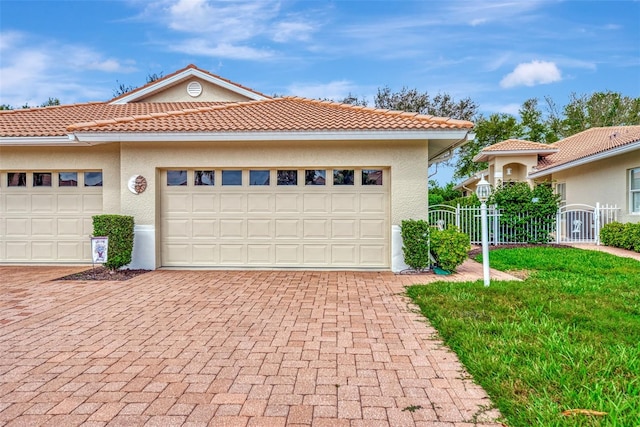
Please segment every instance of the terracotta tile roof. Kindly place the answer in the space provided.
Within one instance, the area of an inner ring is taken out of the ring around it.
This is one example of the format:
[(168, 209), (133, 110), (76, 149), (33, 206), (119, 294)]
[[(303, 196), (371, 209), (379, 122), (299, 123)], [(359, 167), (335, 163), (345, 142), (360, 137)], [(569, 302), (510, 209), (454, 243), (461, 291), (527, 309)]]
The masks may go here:
[(485, 148), (482, 150), (483, 152), (502, 151), (519, 151), (523, 150), (528, 151), (555, 151), (557, 150), (548, 144), (516, 139), (507, 139), (509, 140), (502, 141)]
[(555, 148), (559, 150), (558, 152), (541, 159), (537, 167), (538, 172), (544, 170), (601, 153), (636, 142), (640, 142), (640, 126), (618, 126), (614, 127), (602, 127), (592, 128), (577, 134), (551, 144)]
[(0, 137), (34, 137), (65, 136), (69, 133), (67, 129), (71, 124), (99, 120), (112, 119), (116, 117), (129, 117), (161, 112), (177, 111), (221, 104), (209, 102), (180, 102), (158, 103), (135, 103), (115, 105), (100, 102), (27, 109), (5, 110), (0, 111)]
[(161, 82), (177, 75), (186, 71), (190, 69), (196, 70), (212, 77), (226, 82), (237, 87), (241, 88), (254, 93), (263, 97), (270, 98), (270, 97), (257, 91), (222, 77), (199, 68), (193, 64), (190, 64), (185, 67), (159, 79), (152, 82), (146, 84), (133, 90), (123, 94), (108, 101), (108, 103), (112, 103), (120, 99), (120, 98), (127, 97), (143, 90), (150, 86), (156, 85)]
[(402, 130), (449, 129), (469, 129), (473, 127), (473, 122), (410, 113), (355, 106), (331, 102), (291, 97), (264, 100), (230, 103), (152, 114), (113, 117), (109, 120), (91, 120), (69, 126), (68, 130), (75, 132), (232, 132), (277, 131), (285, 132), (302, 131)]

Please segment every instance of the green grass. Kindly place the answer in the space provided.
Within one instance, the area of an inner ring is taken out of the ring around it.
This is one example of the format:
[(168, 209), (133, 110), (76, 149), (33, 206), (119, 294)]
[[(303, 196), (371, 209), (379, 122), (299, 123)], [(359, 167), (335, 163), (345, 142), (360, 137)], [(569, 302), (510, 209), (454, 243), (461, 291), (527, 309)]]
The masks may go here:
[[(640, 426), (640, 262), (603, 253), (569, 248), (534, 247), (530, 248), (495, 250), (490, 253), (491, 266), (504, 271), (525, 270), (531, 274), (523, 282), (494, 282), (486, 289), (481, 282), (439, 283), (408, 287), (408, 293), (477, 382), (485, 388), (501, 412), (508, 426)], [(572, 408), (606, 412), (604, 416), (578, 414), (566, 416), (561, 413)]]

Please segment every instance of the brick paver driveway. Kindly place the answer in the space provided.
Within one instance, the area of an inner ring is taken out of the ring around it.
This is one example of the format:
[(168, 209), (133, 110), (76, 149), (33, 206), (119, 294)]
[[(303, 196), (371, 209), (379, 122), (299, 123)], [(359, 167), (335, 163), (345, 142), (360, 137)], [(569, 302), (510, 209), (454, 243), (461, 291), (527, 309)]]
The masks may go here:
[(434, 329), (423, 320), (402, 294), (403, 284), (418, 280), (415, 276), (396, 276), (390, 273), (306, 272), (153, 271), (125, 282), (52, 281), (79, 268), (0, 267), (0, 425), (110, 425), (175, 425), (276, 426), (281, 425), (374, 426), (442, 426), (493, 425), (497, 414), (483, 390), (466, 377), (456, 357), (434, 337)]

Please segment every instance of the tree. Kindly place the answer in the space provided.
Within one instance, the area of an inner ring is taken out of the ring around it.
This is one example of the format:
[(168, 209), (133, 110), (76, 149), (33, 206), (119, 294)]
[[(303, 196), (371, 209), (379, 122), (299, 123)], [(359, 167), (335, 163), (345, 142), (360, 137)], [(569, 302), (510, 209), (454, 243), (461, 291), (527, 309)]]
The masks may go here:
[(350, 92), (347, 97), (346, 97), (340, 101), (339, 102), (346, 104), (365, 107), (368, 106), (368, 102), (364, 97), (360, 98), (359, 96), (351, 94), (351, 92)]
[(493, 114), (486, 118), (482, 116), (476, 121), (476, 125), (474, 129), (476, 138), (459, 148), (458, 154), (455, 166), (454, 178), (465, 178), (487, 168), (487, 162), (477, 163), (473, 162), (473, 158), (484, 148), (507, 139), (519, 137), (522, 133), (522, 126), (513, 115), (502, 113), (500, 114)]
[(454, 189), (455, 185), (453, 182), (447, 183), (444, 187), (440, 187), (435, 180), (429, 180), (428, 186), (429, 190), (429, 205), (433, 205), (438, 204), (458, 198), (462, 197), (462, 192)]
[[(114, 89), (113, 94), (114, 98), (116, 98), (137, 89), (137, 87), (132, 85), (127, 85), (116, 80), (116, 83), (119, 85)], [(158, 73), (149, 73), (146, 78), (146, 84), (154, 82), (163, 78), (163, 72)]]
[(564, 108), (564, 114), (565, 118), (562, 122), (562, 137), (565, 138), (593, 127), (600, 127), (624, 125), (636, 125), (640, 124), (640, 97), (634, 98), (622, 95), (616, 92), (606, 91), (608, 92), (596, 92), (590, 95), (585, 94), (581, 95), (571, 94), (570, 101)]
[(13, 110), (13, 107), (7, 104), (1, 104), (0, 106), (0, 110)]
[(374, 99), (374, 103), (377, 108), (410, 112), (414, 112), (422, 114), (466, 120), (472, 120), (476, 114), (478, 108), (477, 104), (468, 97), (457, 101), (448, 94), (437, 94), (432, 100), (427, 92), (420, 92), (416, 89), (409, 89), (405, 86), (398, 92), (392, 92), (388, 86), (379, 89)]
[(544, 120), (542, 111), (538, 107), (538, 102), (537, 98), (532, 98), (525, 101), (519, 110), (522, 129), (522, 137), (527, 140), (536, 142), (547, 143), (554, 142), (558, 139), (548, 122)]
[(39, 107), (58, 106), (60, 105), (60, 100), (57, 98), (55, 98), (49, 97), (48, 100), (39, 105), (41, 106)]

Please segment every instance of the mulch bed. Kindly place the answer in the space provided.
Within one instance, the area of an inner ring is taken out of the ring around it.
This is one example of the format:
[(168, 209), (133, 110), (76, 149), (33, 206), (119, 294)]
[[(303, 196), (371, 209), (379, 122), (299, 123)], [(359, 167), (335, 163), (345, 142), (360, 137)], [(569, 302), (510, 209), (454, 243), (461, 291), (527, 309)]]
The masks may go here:
[(69, 275), (56, 279), (57, 280), (91, 281), (125, 281), (142, 274), (149, 272), (152, 270), (134, 269), (135, 270), (127, 269), (114, 271), (101, 267), (95, 267), (97, 268), (87, 270)]

